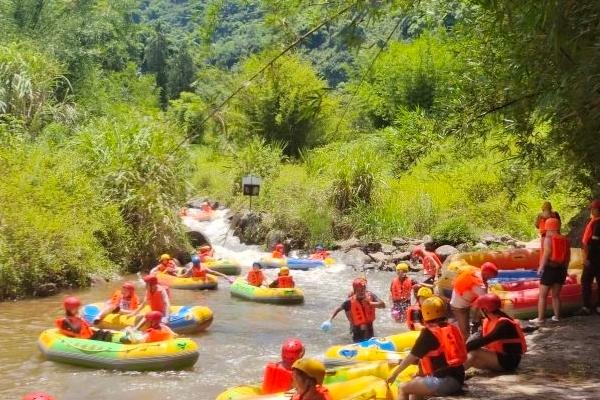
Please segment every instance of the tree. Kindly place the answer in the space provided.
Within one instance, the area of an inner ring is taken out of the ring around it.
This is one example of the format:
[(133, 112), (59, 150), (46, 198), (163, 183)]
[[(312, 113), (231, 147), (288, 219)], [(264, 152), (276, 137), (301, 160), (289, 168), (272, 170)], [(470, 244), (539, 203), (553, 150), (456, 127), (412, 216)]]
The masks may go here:
[(176, 99), (182, 91), (190, 91), (192, 82), (194, 82), (197, 69), (196, 68), (192, 58), (188, 51), (187, 47), (183, 45), (177, 45), (175, 52), (168, 60), (167, 78), (168, 86), (168, 95), (170, 99)]
[(145, 48), (144, 55), (143, 71), (150, 72), (155, 75), (156, 83), (159, 88), (159, 95), (161, 107), (166, 110), (168, 103), (168, 80), (167, 71), (168, 49), (168, 41), (160, 23), (157, 23), (154, 30)]

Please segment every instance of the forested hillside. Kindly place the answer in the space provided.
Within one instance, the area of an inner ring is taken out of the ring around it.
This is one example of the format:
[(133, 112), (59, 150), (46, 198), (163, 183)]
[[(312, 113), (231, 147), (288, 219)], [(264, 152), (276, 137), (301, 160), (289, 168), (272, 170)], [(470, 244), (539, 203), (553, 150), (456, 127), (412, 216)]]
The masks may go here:
[(89, 284), (92, 275), (147, 268), (159, 252), (188, 249), (175, 212), (188, 196), (203, 194), (237, 208), (246, 206), (239, 187), (240, 177), (250, 172), (264, 177), (264, 188), (256, 204), (267, 229), (280, 229), (306, 243), (327, 242), (353, 235), (369, 238), (432, 234), (440, 241), (463, 242), (485, 231), (510, 233), (525, 238), (534, 235), (532, 221), (542, 201), (548, 198), (567, 220), (599, 189), (600, 165), (597, 161), (600, 96), (598, 51), (600, 5), (593, 1), (524, 1), (517, 3), (474, 1), (313, 2), (280, 0), (190, 2), (182, 0), (76, 1), (0, 0), (0, 211), (0, 298), (52, 291), (65, 286)]

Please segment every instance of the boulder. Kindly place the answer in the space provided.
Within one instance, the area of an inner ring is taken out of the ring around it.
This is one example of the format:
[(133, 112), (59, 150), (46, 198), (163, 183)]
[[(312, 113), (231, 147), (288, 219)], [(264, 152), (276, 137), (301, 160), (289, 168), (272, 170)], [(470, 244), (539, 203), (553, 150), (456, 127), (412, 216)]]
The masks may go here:
[(434, 251), (435, 249), (435, 245), (433, 239), (430, 235), (425, 235), (422, 239), (422, 246), (428, 251)]
[(406, 261), (410, 260), (411, 256), (411, 252), (395, 252), (391, 254), (391, 259), (394, 264), (398, 264), (399, 262)]
[(390, 261), (391, 257), (390, 256), (385, 254), (382, 252), (377, 252), (373, 253), (369, 253), (368, 256), (374, 261), (381, 264), (381, 263), (385, 263)]
[(391, 242), (393, 246), (398, 247), (405, 246), (409, 243), (408, 242), (406, 239), (402, 238), (393, 238)]
[(333, 250), (339, 250), (345, 252), (349, 251), (350, 249), (360, 247), (361, 245), (360, 241), (356, 237), (352, 237), (346, 240), (336, 242), (331, 248)]
[(421, 271), (423, 269), (423, 265), (419, 263), (413, 263), (409, 262), (409, 270), (413, 272)]
[(381, 267), (380, 266), (380, 270), (385, 271), (395, 271), (395, 264), (386, 264)]
[(500, 236), (500, 240), (505, 243), (509, 243), (510, 241), (514, 241), (514, 240), (511, 236), (507, 234), (504, 234)]
[(481, 242), (487, 245), (489, 245), (493, 243), (498, 243), (501, 241), (493, 235), (489, 234), (486, 234), (481, 237)]
[(198, 231), (192, 230), (190, 230), (185, 233), (188, 239), (188, 240), (194, 248), (197, 248), (201, 246), (206, 244), (210, 244), (209, 240), (202, 233)]
[(384, 244), (382, 244), (381, 249), (382, 252), (389, 255), (396, 251), (396, 247), (392, 245)]
[(366, 253), (374, 253), (381, 252), (382, 250), (382, 244), (379, 242), (369, 242), (363, 247), (363, 251)]
[(58, 288), (56, 284), (54, 283), (44, 283), (37, 287), (34, 291), (34, 295), (41, 297), (44, 297), (53, 295), (57, 293), (58, 292)]
[(267, 232), (262, 223), (263, 221), (263, 215), (250, 211), (235, 213), (231, 219), (231, 225), (233, 229), (233, 235), (238, 236), (241, 242), (247, 244), (259, 244), (264, 242)]
[(458, 253), (459, 251), (458, 249), (452, 246), (448, 245), (444, 245), (439, 247), (435, 250), (435, 254), (439, 257), (442, 262), (449, 256)]
[[(366, 264), (362, 266), (362, 268), (363, 272), (365, 270), (374, 270), (378, 267), (377, 264), (369, 263), (371, 264)], [(361, 268), (358, 268), (359, 272), (361, 269)]]
[(475, 244), (473, 247), (475, 250), (479, 251), (488, 249), (488, 246), (485, 244), (480, 242), (480, 243)]
[(289, 243), (285, 243), (285, 235), (283, 231), (273, 229), (273, 230), (268, 231), (268, 232), (265, 237), (265, 243), (269, 251), (273, 249), (277, 243), (280, 243), (287, 244), (288, 249)]
[(457, 248), (459, 252), (465, 252), (469, 251), (469, 244), (465, 243), (460, 243), (462, 244), (457, 245)]
[(347, 252), (342, 254), (342, 261), (346, 264), (352, 266), (361, 266), (373, 260), (368, 256), (359, 248), (352, 248)]

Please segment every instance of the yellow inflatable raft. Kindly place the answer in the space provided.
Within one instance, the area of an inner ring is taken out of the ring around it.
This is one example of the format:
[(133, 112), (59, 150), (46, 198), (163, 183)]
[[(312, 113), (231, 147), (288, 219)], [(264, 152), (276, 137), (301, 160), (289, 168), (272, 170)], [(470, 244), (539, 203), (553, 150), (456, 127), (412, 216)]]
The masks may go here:
[(324, 358), (326, 365), (337, 365), (361, 361), (388, 361), (393, 362), (403, 358), (406, 354), (413, 346), (420, 333), (419, 331), (410, 331), (381, 338), (374, 338), (361, 342), (352, 344), (332, 346), (326, 350)]
[(218, 280), (216, 276), (209, 274), (207, 274), (206, 278), (192, 277), (179, 277), (159, 272), (156, 275), (159, 283), (174, 289), (200, 290), (209, 289), (216, 289), (218, 285)]
[(298, 288), (279, 288), (257, 287), (248, 284), (246, 280), (242, 278), (238, 278), (230, 287), (231, 295), (243, 299), (256, 302), (278, 304), (298, 304), (304, 302), (304, 295), (302, 290)]
[(46, 358), (52, 361), (93, 368), (106, 369), (145, 371), (150, 370), (172, 370), (192, 367), (198, 359), (198, 348), (195, 342), (187, 338), (177, 338), (160, 342), (133, 344), (123, 344), (118, 341), (123, 334), (115, 331), (111, 342), (74, 338), (64, 336), (56, 329), (49, 329), (41, 333), (38, 342), (39, 348)]

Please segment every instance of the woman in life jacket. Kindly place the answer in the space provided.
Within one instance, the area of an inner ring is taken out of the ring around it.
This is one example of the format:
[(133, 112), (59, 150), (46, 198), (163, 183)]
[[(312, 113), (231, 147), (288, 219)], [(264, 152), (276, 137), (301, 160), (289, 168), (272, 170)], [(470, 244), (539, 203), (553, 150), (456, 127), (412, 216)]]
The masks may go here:
[(439, 296), (432, 296), (424, 301), (422, 307), (423, 318), (425, 325), (410, 352), (394, 370), (388, 379), (388, 383), (393, 383), (399, 374), (410, 365), (419, 363), (423, 375), (415, 378), (399, 387), (399, 399), (407, 399), (411, 396), (449, 396), (460, 392), (465, 379), (465, 371), (463, 364), (467, 359), (467, 353), (463, 337), (458, 327), (448, 322), (446, 316), (446, 303)]
[(214, 250), (210, 244), (206, 244), (208, 245), (204, 245), (199, 248), (197, 253), (200, 258), (200, 261), (204, 263), (205, 262), (213, 260), (214, 256)]
[(347, 317), (350, 323), (354, 342), (360, 342), (371, 338), (375, 336), (373, 325), (376, 317), (375, 313), (375, 309), (380, 308), (385, 308), (385, 303), (374, 294), (366, 290), (366, 280), (362, 278), (357, 278), (352, 282), (353, 290), (353, 294), (336, 309), (330, 318), (321, 325), (321, 330), (328, 331), (331, 327), (331, 322), (341, 311), (345, 311)]
[(416, 247), (411, 254), (413, 261), (417, 261), (423, 265), (423, 272), (428, 278), (423, 282), (429, 284), (433, 284), (435, 280), (441, 273), (442, 263), (438, 256), (433, 252), (427, 251), (421, 247)]
[(415, 330), (420, 329), (424, 326), (423, 315), (422, 317), (421, 307), (424, 301), (428, 298), (433, 297), (433, 292), (430, 288), (426, 287), (420, 287), (416, 294), (417, 303), (409, 307), (406, 311), (406, 325), (409, 330)]
[[(146, 275), (143, 279), (146, 284), (146, 291), (144, 299), (132, 314), (137, 316), (144, 307), (144, 306), (149, 305), (152, 311), (159, 311), (163, 317), (163, 322), (167, 323), (170, 315), (170, 301), (168, 289), (158, 284), (158, 278), (154, 275)], [(138, 316), (137, 322), (143, 319)]]
[(567, 270), (570, 260), (570, 244), (569, 239), (560, 234), (560, 221), (554, 218), (550, 218), (545, 221), (546, 232), (543, 241), (542, 252), (537, 275), (541, 275), (540, 282), (538, 305), (538, 317), (529, 321), (533, 323), (542, 323), (545, 321), (546, 301), (549, 291), (551, 293), (553, 313), (552, 321), (558, 321), (560, 317), (560, 293), (567, 276)]
[(519, 322), (501, 311), (501, 299), (495, 294), (487, 294), (476, 299), (476, 305), (484, 316), (481, 332), (467, 342), (468, 359), (465, 363), (465, 369), (472, 367), (502, 372), (512, 372), (516, 370), (521, 360), (522, 355), (527, 351), (527, 347), (524, 335)]
[(197, 255), (191, 255), (191, 266), (180, 276), (184, 277), (188, 277), (204, 279), (210, 274), (215, 275), (230, 281), (228, 276), (217, 271), (215, 271), (202, 265), (201, 258)]
[(285, 248), (283, 244), (281, 243), (277, 243), (275, 246), (273, 251), (272, 252), (271, 257), (275, 259), (281, 259), (286, 257), (285, 254)]
[(304, 356), (305, 348), (301, 341), (295, 338), (285, 340), (281, 348), (281, 361), (276, 363), (272, 362), (266, 365), (263, 378), (262, 394), (270, 394), (289, 391), (292, 387), (293, 374), (292, 371), (292, 365), (298, 360)]
[(139, 299), (135, 291), (135, 287), (134, 283), (130, 281), (127, 281), (122, 284), (121, 290), (116, 290), (111, 297), (105, 304), (103, 309), (93, 322), (96, 325), (107, 315), (111, 313), (126, 314), (133, 314), (139, 305)]
[(177, 275), (177, 267), (175, 263), (172, 259), (169, 254), (162, 254), (159, 260), (160, 260), (159, 264), (150, 271), (150, 274), (153, 275), (159, 272), (175, 276)]
[(536, 218), (535, 225), (542, 240), (546, 234), (545, 222), (550, 218), (554, 218), (559, 220), (559, 222), (561, 221), (560, 216), (557, 211), (553, 211), (551, 203), (546, 201), (542, 204), (541, 211)]
[(112, 333), (109, 331), (92, 329), (85, 319), (82, 318), (79, 313), (80, 311), (81, 303), (78, 297), (70, 296), (63, 300), (63, 305), (65, 312), (65, 316), (61, 318), (56, 319), (55, 324), (61, 334), (71, 337), (76, 338), (106, 341), (111, 341), (112, 337)]
[[(169, 328), (166, 324), (162, 323), (163, 315), (158, 311), (149, 311), (144, 317), (133, 329), (126, 329), (126, 335), (120, 339), (121, 343), (147, 343), (164, 341), (176, 338), (178, 335)], [(142, 325), (148, 325), (141, 335), (138, 333)]]
[(247, 283), (250, 285), (254, 286), (259, 287), (263, 285), (266, 279), (262, 271), (261, 272), (261, 267), (260, 263), (255, 262), (252, 264), (252, 268), (248, 273), (246, 279)]
[(468, 337), (470, 330), (471, 308), (477, 297), (487, 293), (487, 281), (498, 276), (498, 269), (494, 263), (486, 262), (481, 265), (480, 270), (475, 272), (468, 270), (461, 273), (457, 276), (453, 283), (453, 289), (450, 302), (451, 309), (464, 337)]
[(402, 322), (406, 315), (406, 311), (410, 306), (412, 286), (415, 283), (406, 275), (409, 269), (408, 263), (400, 263), (395, 267), (397, 275), (392, 281), (390, 287), (390, 297), (392, 301), (391, 315), (394, 320), (398, 322)]
[(290, 400), (333, 400), (326, 388), (322, 386), (326, 371), (323, 363), (317, 359), (301, 358), (292, 364), (293, 376), (293, 386), (296, 391)]
[(284, 266), (285, 267), (281, 267), (277, 278), (268, 286), (271, 288), (295, 288), (295, 283), (292, 276), (290, 275), (289, 268)]

